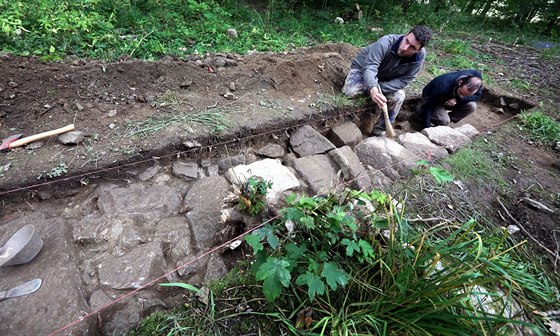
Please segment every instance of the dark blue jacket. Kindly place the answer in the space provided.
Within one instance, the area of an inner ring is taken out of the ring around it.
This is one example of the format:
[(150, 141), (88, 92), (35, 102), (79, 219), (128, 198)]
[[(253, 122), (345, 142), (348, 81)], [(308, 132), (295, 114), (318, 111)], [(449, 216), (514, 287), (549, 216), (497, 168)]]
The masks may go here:
[(482, 79), (482, 75), (479, 71), (472, 69), (467, 70), (452, 72), (438, 76), (431, 80), (424, 88), (422, 92), (422, 120), (425, 127), (429, 127), (430, 125), (432, 113), (437, 106), (443, 106), (449, 99), (456, 98), (458, 107), (469, 102), (479, 100), (482, 94), (482, 85), (480, 88), (473, 96), (468, 96), (461, 98), (455, 93), (458, 80), (466, 76), (475, 76)]

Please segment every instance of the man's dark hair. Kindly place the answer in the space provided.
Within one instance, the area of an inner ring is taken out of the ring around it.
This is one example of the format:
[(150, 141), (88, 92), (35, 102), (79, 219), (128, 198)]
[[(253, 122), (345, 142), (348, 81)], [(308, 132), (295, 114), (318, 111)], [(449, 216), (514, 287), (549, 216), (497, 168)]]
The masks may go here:
[(415, 34), (414, 35), (416, 39), (422, 46), (423, 47), (429, 42), (432, 36), (432, 30), (426, 26), (422, 25), (418, 25), (414, 27), (413, 27), (411, 31), (409, 33)]

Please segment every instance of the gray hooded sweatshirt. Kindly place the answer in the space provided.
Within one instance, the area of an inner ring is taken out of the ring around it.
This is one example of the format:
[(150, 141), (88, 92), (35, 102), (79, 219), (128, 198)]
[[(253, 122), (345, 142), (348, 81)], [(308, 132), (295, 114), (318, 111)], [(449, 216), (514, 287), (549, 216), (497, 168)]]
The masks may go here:
[(379, 85), (384, 93), (391, 93), (404, 88), (415, 79), (421, 68), (424, 62), (426, 54), (425, 47), (411, 57), (402, 58), (397, 55), (399, 45), (405, 35), (385, 35), (375, 42), (362, 49), (352, 61), (351, 68), (362, 70), (366, 92), (370, 91), (372, 87)]

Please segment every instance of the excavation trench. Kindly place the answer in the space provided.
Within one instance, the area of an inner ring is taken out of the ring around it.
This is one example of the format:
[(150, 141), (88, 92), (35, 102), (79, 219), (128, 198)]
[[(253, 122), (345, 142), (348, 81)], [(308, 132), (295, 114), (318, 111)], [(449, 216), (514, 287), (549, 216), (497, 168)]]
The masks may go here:
[[(294, 164), (299, 158), (290, 145), (290, 137), (306, 124), (328, 137), (332, 128), (344, 123), (352, 123), (358, 127), (365, 109), (331, 109), (320, 114), (311, 114), (299, 119), (244, 127), (233, 134), (220, 137), (200, 137), (189, 141), (200, 144), (190, 149), (183, 143), (171, 143), (151, 152), (144, 152), (140, 160), (129, 159), (113, 163), (97, 170), (80, 172), (45, 184), (15, 185), (2, 191), (2, 215), (0, 225), (3, 244), (17, 230), (28, 224), (34, 225), (45, 243), (39, 254), (30, 262), (0, 269), (0, 289), (7, 289), (34, 278), (42, 278), (42, 286), (34, 293), (4, 302), (0, 314), (3, 322), (0, 331), (3, 335), (59, 333), (64, 334), (120, 334), (153, 311), (179, 306), (185, 301), (181, 291), (156, 286), (167, 281), (186, 282), (199, 286), (222, 277), (238, 258), (241, 249), (223, 248), (222, 244), (236, 238), (246, 227), (258, 225), (258, 221), (229, 213), (225, 221), (223, 209), (235, 209), (235, 199), (227, 203), (235, 189), (224, 175), (229, 168), (273, 158), (282, 163), (302, 183), (291, 190), (313, 194), (315, 183), (304, 177)], [(522, 110), (532, 107), (529, 103), (487, 91), (476, 113), (453, 127), (469, 124), (481, 132), (491, 132)], [(414, 132), (407, 121), (403, 121), (419, 100), (409, 99), (397, 121), (397, 135)], [(264, 154), (262, 149), (273, 144), (274, 151)], [(360, 140), (368, 140), (363, 134)], [(384, 186), (372, 184), (372, 188)]]

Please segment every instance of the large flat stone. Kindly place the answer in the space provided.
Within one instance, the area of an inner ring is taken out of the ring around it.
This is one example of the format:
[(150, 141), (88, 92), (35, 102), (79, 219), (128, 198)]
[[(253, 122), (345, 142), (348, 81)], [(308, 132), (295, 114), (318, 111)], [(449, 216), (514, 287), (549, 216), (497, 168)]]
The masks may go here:
[(301, 157), (325, 153), (335, 148), (335, 145), (331, 143), (328, 139), (312, 127), (308, 125), (304, 125), (306, 126), (301, 127), (292, 134), (290, 138), (290, 143), (294, 151)]
[(425, 128), (422, 132), (429, 140), (436, 144), (444, 147), (448, 152), (452, 153), (456, 151), (465, 145), (471, 142), (470, 138), (459, 131), (447, 126), (439, 126), (435, 127)]
[(221, 211), (224, 199), (228, 194), (231, 186), (224, 177), (218, 175), (203, 178), (195, 182), (186, 195), (184, 201), (184, 206), (188, 211), (186, 215), (190, 223), (197, 248), (205, 248), (214, 246), (219, 240), (218, 233), (224, 228), (224, 224), (221, 218)]
[(228, 170), (225, 175), (231, 183), (240, 186), (252, 176), (258, 176), (273, 183), (267, 194), (266, 198), (269, 203), (276, 203), (281, 194), (285, 191), (300, 187), (300, 182), (296, 177), (287, 167), (282, 165), (280, 161), (275, 159), (265, 159), (253, 163), (249, 165), (240, 165)]
[(172, 215), (177, 214), (180, 207), (180, 197), (175, 189), (165, 185), (146, 186), (140, 183), (136, 183), (124, 188), (116, 188), (102, 191), (99, 197), (98, 206), (105, 216), (116, 217), (134, 217), (141, 220), (156, 219)]
[(329, 133), (328, 137), (335, 146), (338, 147), (348, 146), (353, 147), (359, 143), (362, 139), (362, 134), (360, 129), (352, 122), (346, 122), (334, 126)]
[(370, 166), (373, 170), (377, 170), (393, 180), (397, 179), (404, 175), (406, 176), (420, 159), (418, 156), (395, 141), (385, 137), (370, 137), (358, 144), (354, 149), (358, 157), (363, 164)]
[(337, 172), (327, 155), (314, 155), (296, 159), (294, 162), (294, 167), (299, 174), (306, 180), (314, 194), (327, 194), (332, 191), (338, 190), (343, 186), (338, 182)]
[(164, 274), (166, 266), (163, 254), (161, 242), (151, 242), (149, 243), (140, 245), (121, 257), (115, 258), (110, 258), (103, 261), (98, 265), (98, 272), (101, 285), (116, 289), (132, 289), (139, 288), (144, 284)]
[(349, 146), (343, 146), (345, 147), (338, 148), (329, 152), (329, 156), (335, 161), (342, 172), (345, 181), (350, 183), (350, 187), (357, 190), (369, 191), (372, 185), (368, 173), (361, 163), (358, 157)]
[(431, 162), (448, 156), (448, 153), (446, 149), (433, 143), (425, 136), (418, 132), (413, 133), (406, 133), (399, 136), (399, 142), (406, 148), (417, 155), (420, 158), (429, 162)]

